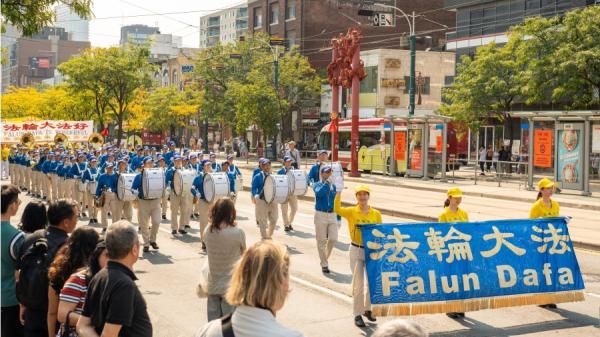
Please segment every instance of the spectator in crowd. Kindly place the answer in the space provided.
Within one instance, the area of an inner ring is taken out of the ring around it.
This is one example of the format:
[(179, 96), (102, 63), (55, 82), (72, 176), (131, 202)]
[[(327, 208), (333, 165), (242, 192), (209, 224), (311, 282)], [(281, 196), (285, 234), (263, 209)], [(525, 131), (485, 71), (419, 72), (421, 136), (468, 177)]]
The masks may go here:
[[(27, 236), (22, 246), (18, 265), (19, 273), (18, 287), (20, 299), (25, 311), (24, 314), (25, 336), (48, 337), (48, 331), (47, 321), (48, 301), (48, 267), (61, 247), (67, 242), (69, 234), (73, 232), (76, 226), (79, 214), (79, 203), (71, 199), (60, 199), (50, 203), (47, 214), (49, 225), (47, 229), (40, 229)], [(37, 243), (44, 239), (47, 243), (47, 251), (40, 255)], [(36, 263), (41, 257), (46, 262), (42, 264)]]
[(59, 295), (67, 279), (74, 273), (87, 268), (90, 257), (96, 246), (99, 238), (98, 233), (92, 228), (88, 226), (84, 226), (76, 229), (71, 235), (65, 244), (59, 250), (49, 268), (48, 275), (49, 282), (48, 293), (48, 311), (47, 315), (48, 335), (55, 336), (57, 329), (57, 315), (59, 303)]
[(288, 156), (293, 160), (292, 165), (295, 169), (298, 169), (300, 164), (300, 153), (296, 147), (296, 142), (292, 140), (292, 141), (288, 142), (288, 148), (285, 153), (285, 156)]
[(105, 241), (101, 240), (96, 246), (90, 257), (88, 267), (73, 274), (68, 279), (60, 292), (57, 318), (61, 325), (61, 329), (57, 335), (62, 336), (68, 331), (74, 331), (83, 309), (89, 281), (107, 264), (108, 260)]
[(237, 307), (233, 314), (211, 321), (195, 333), (195, 337), (212, 337), (231, 336), (242, 337), (259, 336), (280, 337), (303, 336), (300, 332), (285, 327), (275, 320), (276, 314), (283, 306), (289, 291), (289, 268), (290, 260), (286, 247), (269, 240), (256, 243), (247, 250), (242, 257), (233, 274), (231, 282), (225, 297), (228, 303)]
[(492, 161), (494, 152), (491, 145), (488, 145), (488, 149), (487, 149), (485, 157), (486, 165), (486, 171), (489, 172), (492, 164)]
[(379, 325), (379, 326), (372, 336), (373, 337), (427, 337), (428, 335), (422, 327), (418, 324), (414, 322), (408, 320), (402, 319), (395, 319)]
[(207, 252), (209, 268), (207, 309), (208, 321), (221, 317), (232, 312), (234, 308), (223, 298), (226, 292), (236, 263), (239, 260), (246, 248), (246, 241), (244, 231), (238, 227), (235, 221), (236, 217), (236, 211), (233, 201), (227, 198), (220, 198), (210, 210), (210, 224), (207, 228), (204, 235)]
[(115, 336), (127, 336), (152, 337), (152, 326), (147, 311), (146, 303), (135, 283), (136, 277), (133, 271), (133, 265), (137, 262), (140, 251), (140, 246), (137, 231), (131, 223), (125, 220), (121, 220), (112, 224), (108, 230), (105, 238), (107, 253), (109, 260), (106, 267), (96, 274), (90, 282), (86, 296), (84, 308), (77, 324), (77, 333), (82, 337)]
[(499, 170), (503, 173), (511, 173), (512, 171), (511, 166), (508, 162), (512, 161), (511, 160), (511, 153), (508, 147), (504, 146), (500, 151), (499, 154), (500, 166), (501, 170)]
[(40, 201), (31, 201), (26, 205), (21, 217), (21, 224), (20, 229), (27, 234), (32, 233), (40, 229), (46, 228), (47, 224), (47, 212), (46, 207), (44, 203)]
[(17, 213), (21, 201), (19, 198), (19, 188), (14, 185), (2, 185), (1, 190), (1, 228), (0, 239), (1, 281), (1, 336), (11, 336), (18, 337), (23, 336), (23, 329), (19, 317), (19, 303), (17, 299), (15, 285), (15, 274), (17, 263), (18, 252), (24, 240), (24, 233), (20, 231), (10, 223), (10, 219)]
[(485, 175), (484, 170), (485, 172), (485, 168), (486, 152), (485, 147), (481, 146), (479, 150), (479, 163), (481, 171), (480, 175)]

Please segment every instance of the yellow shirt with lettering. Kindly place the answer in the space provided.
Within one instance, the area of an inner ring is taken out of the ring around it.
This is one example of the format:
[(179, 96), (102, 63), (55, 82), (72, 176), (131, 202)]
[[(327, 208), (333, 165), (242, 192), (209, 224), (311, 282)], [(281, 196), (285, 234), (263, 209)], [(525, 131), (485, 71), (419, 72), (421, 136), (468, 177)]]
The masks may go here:
[(533, 219), (537, 218), (541, 218), (556, 217), (560, 216), (560, 208), (558, 202), (551, 200), (551, 208), (547, 207), (542, 198), (540, 198), (533, 204), (530, 211), (529, 218)]
[(449, 207), (445, 207), (444, 212), (440, 214), (438, 218), (438, 222), (450, 222), (448, 223), (457, 222), (468, 222), (468, 216), (467, 212), (466, 212), (460, 208), (457, 209), (457, 212), (453, 212)]
[(351, 241), (355, 244), (363, 246), (361, 230), (355, 225), (360, 224), (375, 224), (382, 223), (381, 213), (377, 210), (369, 206), (369, 210), (367, 214), (363, 214), (359, 205), (348, 207), (341, 207), (341, 199), (340, 195), (336, 195), (334, 206), (334, 211), (339, 215), (347, 219)]

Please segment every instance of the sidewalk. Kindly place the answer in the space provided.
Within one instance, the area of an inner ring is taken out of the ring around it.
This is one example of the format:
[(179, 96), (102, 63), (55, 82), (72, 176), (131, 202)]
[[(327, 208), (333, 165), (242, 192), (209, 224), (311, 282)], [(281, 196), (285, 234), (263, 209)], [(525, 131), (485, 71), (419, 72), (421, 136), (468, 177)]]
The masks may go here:
[[(356, 185), (364, 183), (370, 185), (373, 190), (371, 198), (372, 205), (386, 215), (411, 219), (411, 220), (436, 222), (438, 216), (442, 211), (447, 189), (459, 185), (465, 193), (461, 207), (467, 211), (472, 221), (527, 218), (531, 205), (535, 200), (536, 192), (519, 190), (511, 185), (500, 187), (491, 183), (478, 181), (478, 185), (473, 185), (473, 182), (442, 183), (438, 181), (424, 181), (419, 179), (365, 175), (360, 178), (349, 178), (346, 173), (345, 180), (345, 188), (341, 198), (348, 204), (354, 203), (354, 195), (353, 190)], [(561, 194), (554, 197), (561, 205), (561, 214), (573, 217), (569, 225), (571, 239), (577, 247), (600, 250), (600, 198)], [(237, 163), (243, 174), (245, 189), (249, 187), (251, 182), (249, 177), (256, 164), (252, 163), (247, 164), (241, 161)], [(315, 200), (311, 191), (300, 199), (307, 200)]]

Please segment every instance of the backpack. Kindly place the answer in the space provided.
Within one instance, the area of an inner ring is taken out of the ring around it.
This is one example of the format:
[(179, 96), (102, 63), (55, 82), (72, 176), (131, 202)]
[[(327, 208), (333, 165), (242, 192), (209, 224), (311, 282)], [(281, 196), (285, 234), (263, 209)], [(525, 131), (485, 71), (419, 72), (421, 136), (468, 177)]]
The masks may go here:
[(42, 234), (34, 233), (37, 237), (32, 244), (28, 246), (21, 256), (20, 261), (20, 271), (19, 280), (16, 284), (16, 291), (19, 302), (28, 308), (42, 311), (46, 311), (48, 303), (47, 293), (49, 284), (48, 277), (48, 269), (51, 262), (51, 258), (48, 250), (47, 231), (41, 231)]

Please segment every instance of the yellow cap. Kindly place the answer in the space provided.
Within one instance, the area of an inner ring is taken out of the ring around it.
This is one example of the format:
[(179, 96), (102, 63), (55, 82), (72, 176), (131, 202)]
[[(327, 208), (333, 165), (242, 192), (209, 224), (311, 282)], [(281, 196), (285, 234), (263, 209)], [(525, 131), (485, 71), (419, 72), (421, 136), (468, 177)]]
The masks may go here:
[(366, 185), (362, 184), (355, 187), (355, 193), (362, 192), (366, 192), (370, 194), (370, 188)]
[(542, 178), (538, 183), (538, 189), (540, 190), (546, 188), (550, 188), (554, 186), (554, 182), (551, 180), (547, 178)]
[(447, 196), (450, 197), (462, 197), (463, 193), (458, 187), (456, 187), (449, 189), (447, 192)]

